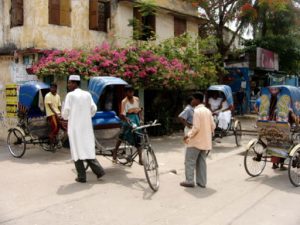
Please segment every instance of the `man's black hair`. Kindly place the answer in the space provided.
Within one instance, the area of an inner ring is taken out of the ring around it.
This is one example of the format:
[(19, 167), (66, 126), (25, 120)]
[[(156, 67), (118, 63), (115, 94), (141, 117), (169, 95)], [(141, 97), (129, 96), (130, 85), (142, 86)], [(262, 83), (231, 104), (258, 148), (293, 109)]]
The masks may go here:
[(191, 102), (193, 98), (192, 96), (188, 96), (185, 101), (186, 101), (186, 104), (191, 104)]
[(50, 85), (50, 89), (52, 87), (57, 88), (57, 84), (55, 83), (51, 83)]
[(199, 92), (195, 92), (192, 96), (194, 96), (192, 97), (200, 101), (201, 102), (203, 102), (204, 98), (204, 97), (203, 93)]
[(78, 86), (79, 88), (81, 84), (81, 81), (72, 81), (75, 82)]
[(133, 91), (134, 89), (132, 85), (126, 85), (125, 87), (125, 91)]
[(76, 83), (79, 88), (81, 84), (81, 81), (70, 80), (70, 82), (72, 82)]

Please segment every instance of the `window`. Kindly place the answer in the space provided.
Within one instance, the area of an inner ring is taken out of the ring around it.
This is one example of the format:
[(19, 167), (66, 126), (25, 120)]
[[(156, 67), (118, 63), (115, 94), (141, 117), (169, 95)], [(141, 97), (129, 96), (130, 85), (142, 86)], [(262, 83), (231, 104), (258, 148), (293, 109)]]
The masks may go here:
[(90, 0), (89, 3), (89, 29), (94, 30), (106, 32), (108, 32), (110, 24), (111, 11), (110, 6), (110, 1), (92, 0)]
[(187, 23), (186, 19), (181, 18), (177, 17), (174, 17), (174, 36), (176, 37), (181, 35), (185, 33), (186, 33), (187, 29)]
[(23, 24), (24, 17), (23, 6), (23, 0), (12, 0), (11, 3), (11, 9), (10, 13), (11, 23), (11, 27), (20, 26), (24, 25)]
[(134, 33), (133, 38), (137, 40), (144, 40), (155, 39), (155, 33), (156, 19), (154, 14), (150, 14), (146, 16), (142, 16), (140, 12), (138, 7), (134, 7), (133, 13), (134, 18), (133, 33)]
[(71, 4), (70, 0), (49, 0), (49, 24), (52, 24), (66, 26), (71, 26)]

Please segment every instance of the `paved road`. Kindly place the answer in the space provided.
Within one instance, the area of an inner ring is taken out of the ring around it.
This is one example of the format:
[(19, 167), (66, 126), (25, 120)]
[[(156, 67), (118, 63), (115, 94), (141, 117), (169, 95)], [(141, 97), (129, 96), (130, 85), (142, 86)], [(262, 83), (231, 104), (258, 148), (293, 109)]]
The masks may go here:
[[(135, 164), (132, 168), (113, 165), (107, 158), (97, 157), (105, 168), (107, 174), (101, 181), (97, 181), (95, 176), (88, 171), (88, 184), (79, 184), (74, 182), (75, 174), (74, 168), (67, 149), (54, 154), (35, 149), (28, 151), (22, 159), (15, 159), (9, 155), (4, 144), (0, 144), (0, 173), (1, 177), (0, 212), (0, 224), (10, 225), (14, 224), (21, 225), (36, 224), (40, 225), (59, 224), (67, 225), (82, 224), (91, 224), (114, 225), (118, 224), (139, 225), (194, 225), (205, 224), (220, 225), (227, 224), (256, 225), (281, 224), (300, 225), (300, 188), (294, 188), (289, 181), (287, 172), (277, 171), (272, 171), (269, 164), (261, 177), (251, 178), (245, 173), (243, 165), (243, 147), (236, 148), (232, 137), (223, 138), (222, 143), (215, 144), (214, 149), (208, 160), (208, 184), (206, 189), (198, 188), (189, 189), (180, 187), (178, 183), (184, 179), (183, 163), (184, 147), (180, 135), (153, 139), (153, 143), (160, 166), (160, 176), (161, 186), (157, 193), (152, 192), (145, 181), (143, 168)], [(251, 137), (244, 137), (243, 144), (246, 144)], [(178, 174), (170, 173), (171, 170), (176, 170)]]

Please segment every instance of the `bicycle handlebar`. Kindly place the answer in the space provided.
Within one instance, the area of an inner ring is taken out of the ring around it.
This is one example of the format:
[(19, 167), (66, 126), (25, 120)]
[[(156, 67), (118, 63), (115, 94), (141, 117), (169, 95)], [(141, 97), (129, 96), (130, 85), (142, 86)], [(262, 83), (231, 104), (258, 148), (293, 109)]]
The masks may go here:
[(143, 125), (136, 127), (135, 127), (131, 130), (134, 131), (140, 130), (146, 128), (157, 126), (158, 126), (162, 125), (159, 123), (158, 124), (156, 119), (153, 123), (148, 123), (150, 124)]

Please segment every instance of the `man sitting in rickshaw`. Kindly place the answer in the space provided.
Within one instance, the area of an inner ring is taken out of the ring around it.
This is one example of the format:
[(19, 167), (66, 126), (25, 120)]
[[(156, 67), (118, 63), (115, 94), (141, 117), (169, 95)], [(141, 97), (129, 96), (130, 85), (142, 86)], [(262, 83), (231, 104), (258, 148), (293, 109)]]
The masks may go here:
[(219, 110), (218, 119), (218, 128), (223, 129), (221, 130), (226, 130), (228, 127), (230, 123), (231, 117), (232, 117), (231, 112), (232, 107), (229, 105), (226, 99), (224, 94), (222, 94), (223, 96), (223, 100), (221, 105), (221, 109)]
[[(217, 128), (221, 130), (225, 130), (228, 128), (231, 118), (231, 107), (228, 103), (224, 94), (220, 92), (214, 91), (212, 96), (208, 101), (208, 105), (213, 114), (213, 115), (217, 117), (218, 124)], [(217, 97), (220, 96), (222, 97)]]
[(209, 97), (208, 102), (208, 107), (211, 111), (213, 113), (217, 112), (217, 110), (221, 109), (222, 104), (221, 104), (223, 100), (220, 96), (219, 98), (219, 92), (217, 91), (212, 91), (211, 97)]
[(134, 96), (134, 90), (132, 86), (130, 85), (126, 85), (128, 86), (125, 86), (126, 97), (122, 100), (121, 106), (120, 117), (123, 122), (122, 124), (122, 128), (121, 132), (119, 136), (119, 140), (117, 141), (116, 146), (113, 152), (113, 162), (116, 163), (117, 161), (117, 153), (120, 145), (122, 141), (126, 141), (137, 148), (139, 156), (139, 164), (143, 165), (142, 160), (142, 153), (140, 148), (140, 144), (137, 137), (136, 137), (132, 131), (131, 131), (133, 126), (139, 126), (140, 124), (140, 120), (142, 109), (139, 102), (139, 98)]

